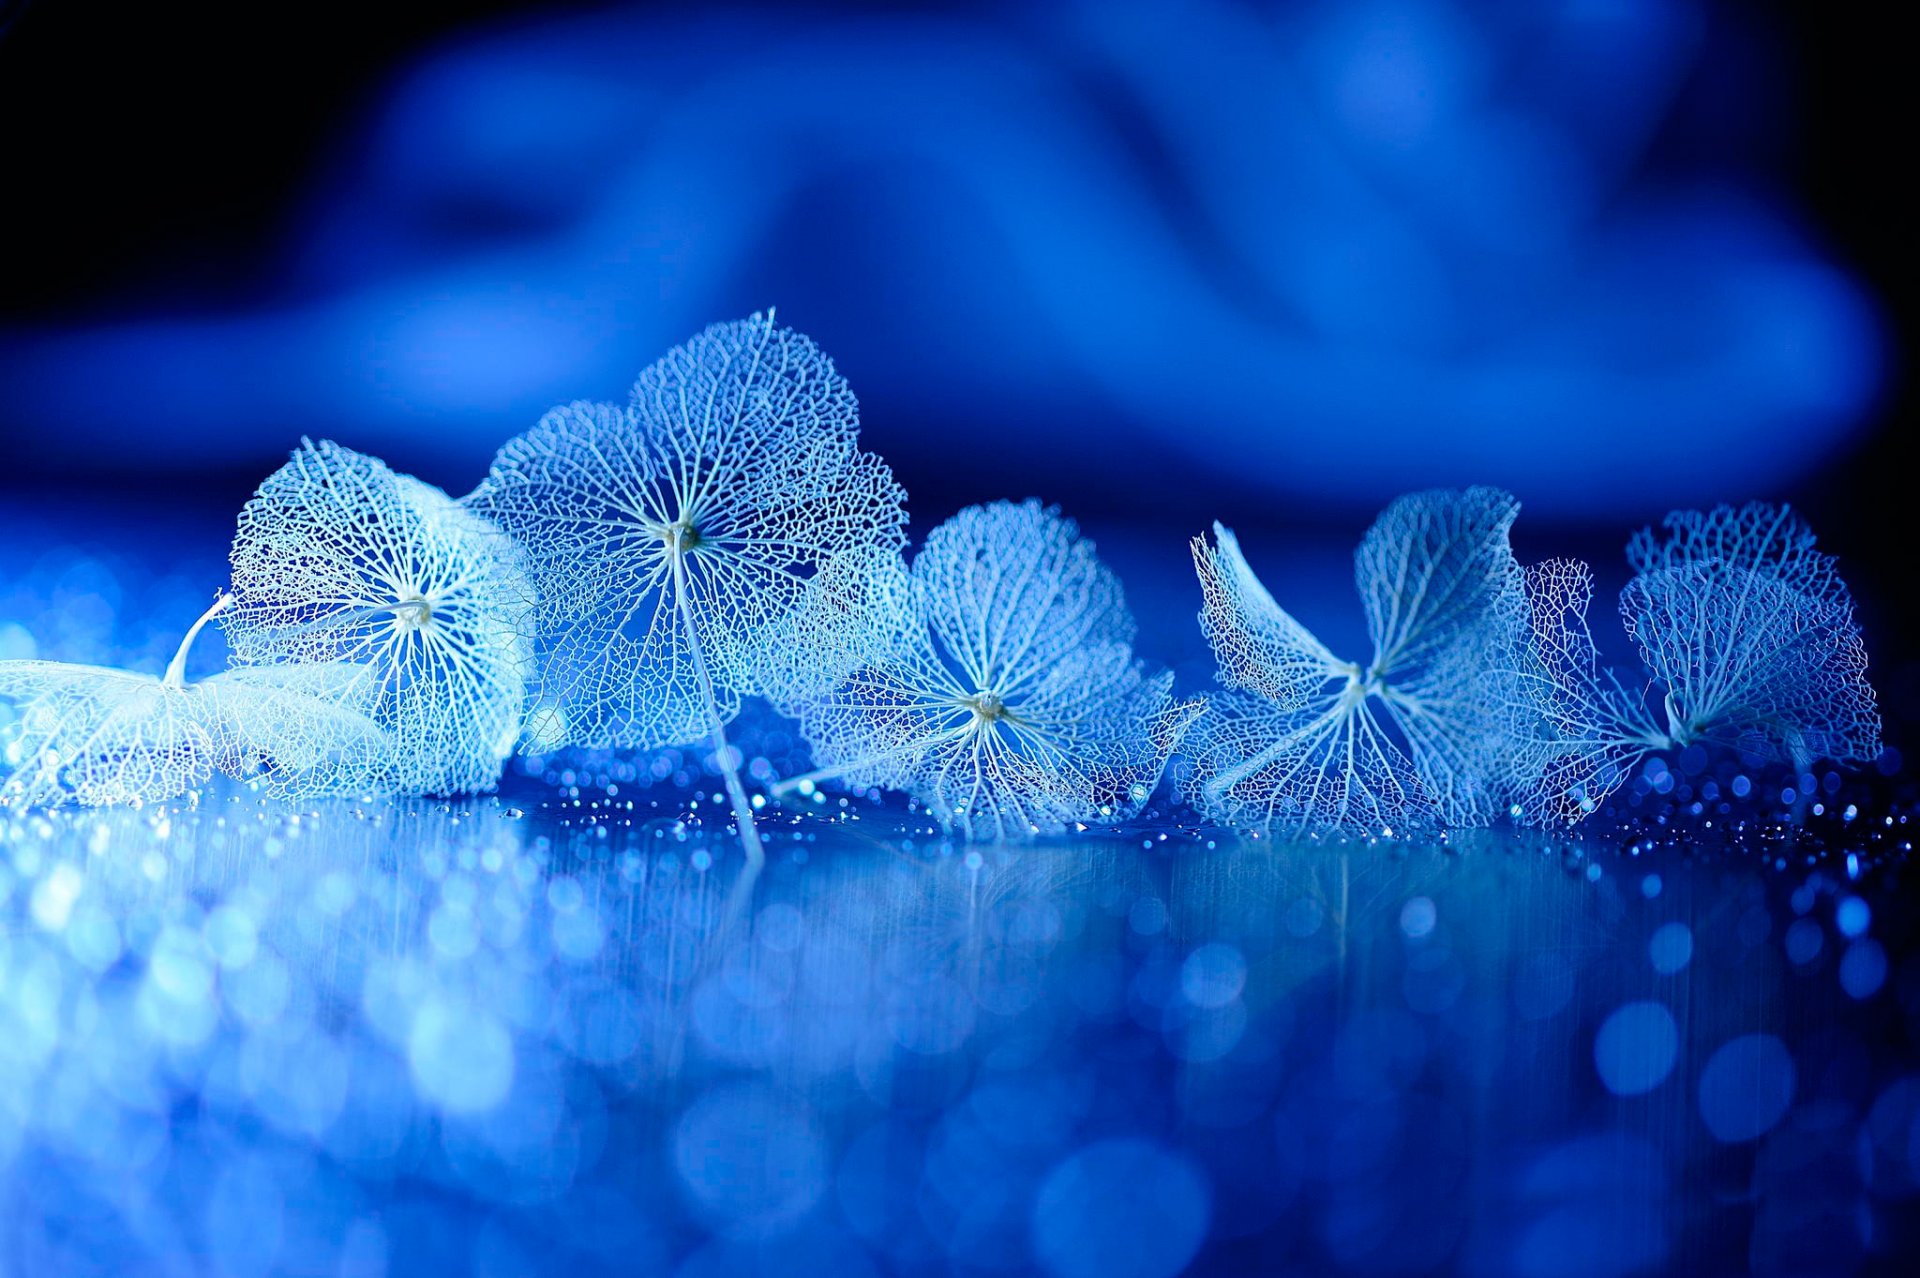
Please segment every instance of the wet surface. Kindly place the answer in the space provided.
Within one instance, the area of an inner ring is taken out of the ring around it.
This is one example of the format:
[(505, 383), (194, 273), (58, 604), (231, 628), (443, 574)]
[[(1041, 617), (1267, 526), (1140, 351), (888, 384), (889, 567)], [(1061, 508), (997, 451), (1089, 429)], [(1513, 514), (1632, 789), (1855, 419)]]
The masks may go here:
[(1790, 825), (1703, 817), (1688, 834), (1546, 841), (1489, 832), (1442, 847), (1253, 841), (1160, 821), (1022, 848), (965, 848), (897, 805), (824, 795), (801, 814), (765, 809), (769, 864), (748, 876), (713, 794), (669, 763), (654, 786), (587, 768), (514, 779), (502, 796), (459, 803), (273, 805), (236, 790), (179, 808), (13, 815), (0, 824), (0, 1271), (24, 1273), (1021, 1273), (1137, 1276), (1258, 1272), (1359, 1273), (1905, 1272), (1920, 1181), (1920, 992), (1900, 816)]

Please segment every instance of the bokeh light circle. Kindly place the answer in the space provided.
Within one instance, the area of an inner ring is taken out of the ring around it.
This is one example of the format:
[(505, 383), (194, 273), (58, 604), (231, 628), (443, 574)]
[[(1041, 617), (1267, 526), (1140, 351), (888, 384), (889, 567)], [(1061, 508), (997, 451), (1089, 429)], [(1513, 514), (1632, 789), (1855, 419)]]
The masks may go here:
[(1633, 1096), (1651, 1091), (1666, 1079), (1674, 1065), (1678, 1047), (1678, 1032), (1671, 1013), (1663, 1004), (1647, 1001), (1627, 1003), (1614, 1011), (1601, 1026), (1594, 1043), (1595, 1067), (1608, 1090), (1619, 1096)]
[(1701, 1116), (1709, 1130), (1720, 1142), (1736, 1143), (1754, 1140), (1773, 1128), (1786, 1113), (1795, 1092), (1796, 1072), (1792, 1057), (1780, 1039), (1770, 1034), (1750, 1034), (1735, 1038), (1722, 1045), (1709, 1060), (1699, 1080), (1699, 1100)]
[(1670, 975), (1683, 970), (1691, 960), (1694, 946), (1693, 934), (1687, 925), (1678, 921), (1667, 923), (1658, 928), (1649, 939), (1649, 959), (1656, 972)]
[(765, 1236), (798, 1219), (820, 1199), (830, 1180), (830, 1162), (826, 1143), (810, 1111), (800, 1103), (758, 1083), (728, 1083), (713, 1087), (688, 1107), (673, 1131), (672, 1154), (677, 1181), (691, 1207), (721, 1232), (738, 1237)]
[(1205, 1238), (1211, 1217), (1211, 1189), (1190, 1162), (1146, 1140), (1127, 1138), (1098, 1142), (1071, 1155), (1048, 1174), (1034, 1202), (1031, 1221), (1034, 1250), (1047, 1272), (1059, 1278), (1171, 1278), (1187, 1266)]

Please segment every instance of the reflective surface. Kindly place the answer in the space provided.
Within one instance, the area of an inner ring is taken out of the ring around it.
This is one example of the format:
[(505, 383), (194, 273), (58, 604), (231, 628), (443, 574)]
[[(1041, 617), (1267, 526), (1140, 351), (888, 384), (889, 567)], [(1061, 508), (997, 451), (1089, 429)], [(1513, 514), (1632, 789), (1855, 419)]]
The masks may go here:
[[(287, 809), (232, 791), (180, 809), (9, 816), (0, 838), (0, 1273), (1020, 1273), (1146, 1277), (1186, 1272), (1621, 1274), (1647, 1271), (1896, 1272), (1914, 1245), (1913, 1196), (1920, 1191), (1920, 978), (1902, 880), (1906, 822), (1824, 810), (1801, 834), (1767, 821), (1715, 833), (1713, 811), (1647, 817), (1629, 849), (1596, 837), (1550, 845), (1490, 834), (1448, 848), (1248, 842), (1166, 821), (1015, 850), (953, 846), (900, 807), (824, 796), (802, 814), (766, 811), (770, 864), (746, 877), (710, 784), (672, 754), (651, 774), (608, 764), (515, 779), (499, 799)], [(1660, 822), (1691, 823), (1679, 849)]]

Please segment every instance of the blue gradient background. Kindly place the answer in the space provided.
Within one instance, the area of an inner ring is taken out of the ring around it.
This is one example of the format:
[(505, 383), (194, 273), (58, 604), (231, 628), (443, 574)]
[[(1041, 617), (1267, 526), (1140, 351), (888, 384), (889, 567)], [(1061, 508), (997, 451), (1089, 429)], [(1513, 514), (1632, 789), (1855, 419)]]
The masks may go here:
[[(1766, 496), (1803, 505), (1856, 588), (1895, 747), (1916, 717), (1904, 363), (1914, 294), (1903, 178), (1910, 53), (1863, 10), (1671, 0), (808, 6), (338, 4), (291, 22), (282, 8), (0, 2), (0, 654), (158, 669), (223, 576), (234, 511), (304, 431), (368, 450), (457, 493), (551, 403), (621, 395), (641, 366), (706, 323), (770, 305), (834, 353), (862, 397), (866, 436), (910, 489), (917, 534), (970, 501), (1040, 495), (1079, 517), (1128, 586), (1143, 656), (1210, 686), (1186, 537), (1222, 518), (1290, 609), (1338, 652), (1362, 642), (1350, 550), (1377, 507), (1409, 486), (1501, 482), (1522, 496), (1521, 557), (1581, 553), (1615, 587), (1627, 531), (1677, 505)], [(1907, 1273), (1920, 1246), (1920, 926), (1909, 874), (1916, 791), (1896, 752), (1861, 777), (1733, 776), (1737, 760), (1652, 762), (1623, 790), (1624, 824), (1563, 839), (1464, 835), (1448, 850), (1246, 844), (1171, 816), (1019, 851), (954, 847), (896, 800), (847, 799), (769, 815), (769, 871), (744, 882), (696, 752), (517, 764), (500, 797), (295, 810), (229, 788), (190, 808), (0, 816), (0, 1274), (876, 1274), (1471, 1273), (1603, 1278), (1650, 1272)], [(789, 727), (762, 715), (737, 733), (776, 772), (804, 766)]]
[[(1532, 5), (1401, 0), (1279, 5), (1207, 0), (925, 9), (653, 9), (510, 15), (418, 42), (314, 131), (324, 137), (242, 268), (231, 244), (206, 244), (161, 284), (14, 309), (0, 332), (0, 424), (19, 462), (43, 473), (265, 471), (301, 432), (335, 437), (465, 488), (496, 446), (556, 401), (618, 395), (643, 363), (708, 322), (770, 305), (837, 355), (864, 400), (869, 438), (920, 491), (1046, 496), (1149, 509), (1210, 486), (1276, 507), (1352, 517), (1413, 486), (1493, 481), (1520, 492), (1534, 516), (1585, 520), (1790, 490), (1859, 437), (1885, 376), (1881, 323), (1867, 289), (1837, 262), (1751, 143), (1783, 95), (1749, 18), (1682, 0), (1590, 0)], [(14, 59), (34, 57), (31, 21), (10, 37)], [(212, 287), (244, 269), (243, 290)]]

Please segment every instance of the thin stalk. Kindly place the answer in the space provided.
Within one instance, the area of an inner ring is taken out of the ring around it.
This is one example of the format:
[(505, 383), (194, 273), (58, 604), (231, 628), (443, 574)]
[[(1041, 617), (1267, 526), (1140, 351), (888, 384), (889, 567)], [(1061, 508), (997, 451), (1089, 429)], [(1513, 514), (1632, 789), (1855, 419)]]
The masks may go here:
[(394, 615), (431, 613), (431, 605), (424, 599), (411, 599), (353, 609), (347, 609), (316, 617), (304, 622), (278, 628), (275, 633), (282, 636), (300, 635), (338, 625), (355, 625), (387, 615)]
[(222, 592), (211, 607), (196, 620), (185, 634), (165, 671), (163, 682), (168, 688), (181, 689), (186, 687), (185, 672), (186, 662), (191, 648), (199, 633), (215, 616), (225, 611), (234, 601), (234, 595), (230, 592)]
[(1273, 742), (1233, 767), (1210, 779), (1204, 784), (1204, 791), (1211, 803), (1220, 804), (1233, 786), (1250, 777), (1280, 757), (1291, 742), (1291, 738), (1284, 737)]
[(777, 800), (783, 800), (803, 785), (814, 784), (838, 778), (863, 767), (883, 762), (900, 754), (919, 743), (915, 742), (903, 747), (848, 762), (814, 769), (801, 775), (785, 778), (770, 786), (770, 794)]
[(1672, 691), (1667, 691), (1663, 702), (1667, 723), (1666, 740), (1654, 748), (1685, 747), (1692, 739), (1692, 726), (1679, 712)]
[(771, 794), (777, 799), (783, 799), (802, 785), (836, 779), (862, 768), (894, 759), (904, 754), (926, 750), (948, 738), (962, 736), (973, 727), (970, 723), (929, 737), (909, 740), (893, 748), (850, 761), (818, 768), (797, 776), (782, 779), (770, 787)]
[(741, 842), (750, 867), (757, 869), (764, 861), (764, 853), (747, 796), (732, 758), (724, 727), (719, 715), (712, 681), (689, 601), (684, 565), (684, 549), (676, 542), (672, 554), (676, 601), (687, 637), (696, 674), (703, 696), (712, 740), (735, 815)]

